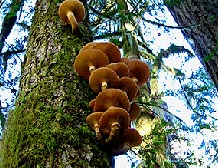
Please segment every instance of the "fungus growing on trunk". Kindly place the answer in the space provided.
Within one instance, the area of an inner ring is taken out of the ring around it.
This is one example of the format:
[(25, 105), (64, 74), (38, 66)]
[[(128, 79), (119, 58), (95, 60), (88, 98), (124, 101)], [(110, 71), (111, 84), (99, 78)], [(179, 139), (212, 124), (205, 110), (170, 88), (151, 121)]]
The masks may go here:
[(135, 98), (138, 91), (138, 87), (136, 83), (137, 82), (134, 82), (131, 78), (127, 77), (123, 77), (119, 79), (119, 89), (121, 89), (121, 90), (126, 92), (130, 102), (131, 101), (132, 101), (133, 98)]
[(128, 67), (130, 71), (130, 77), (136, 82), (138, 86), (142, 86), (145, 82), (147, 82), (150, 76), (150, 73), (149, 66), (145, 63), (138, 59), (132, 59), (122, 58), (122, 60), (121, 61), (125, 63)]
[(112, 106), (123, 108), (128, 111), (130, 107), (130, 105), (127, 94), (123, 91), (119, 89), (106, 89), (101, 92), (100, 92), (96, 98), (94, 109), (94, 111), (105, 111), (111, 107)]
[(128, 112), (124, 109), (123, 108), (115, 107), (111, 106), (105, 113), (103, 113), (99, 121), (99, 126), (100, 130), (104, 133), (109, 134), (109, 137), (107, 138), (105, 142), (109, 142), (113, 140), (113, 139), (117, 139), (117, 137), (119, 134), (119, 132), (121, 132), (126, 129), (127, 129), (130, 123), (130, 120)]
[(128, 77), (130, 73), (128, 66), (124, 63), (120, 62), (116, 63), (111, 63), (106, 66), (107, 67), (115, 71), (116, 73), (119, 77), (120, 78), (126, 76), (124, 77)]
[(97, 69), (92, 73), (91, 74), (89, 78), (89, 85), (94, 92), (99, 92), (108, 88), (118, 88), (119, 83), (119, 79), (116, 73), (112, 69), (105, 67), (101, 67)]
[(83, 20), (85, 16), (85, 10), (83, 4), (78, 0), (66, 0), (60, 4), (59, 9), (59, 15), (62, 21), (66, 23), (67, 24), (71, 24), (72, 28), (72, 31), (76, 30), (78, 27), (78, 23), (83, 21)]
[(132, 102), (130, 106), (129, 114), (131, 121), (133, 121), (137, 119), (141, 113), (141, 110), (139, 106), (136, 102)]
[(137, 146), (139, 146), (142, 142), (142, 137), (136, 129), (132, 128), (129, 128), (125, 130), (124, 131), (120, 136), (120, 138), (123, 143), (131, 148)]
[(74, 63), (74, 67), (79, 75), (86, 79), (88, 79), (91, 73), (92, 72), (96, 69), (100, 67), (103, 67), (109, 64), (109, 60), (107, 56), (101, 50), (97, 49), (88, 49), (79, 53), (76, 58)]
[(141, 94), (139, 88), (138, 90), (135, 97), (132, 99), (134, 100), (138, 98)]
[(101, 117), (104, 112), (94, 112), (87, 116), (86, 121), (90, 126), (94, 131), (95, 129), (96, 136), (99, 141), (102, 137), (101, 134), (99, 130), (99, 121)]
[(94, 99), (89, 102), (89, 107), (92, 109), (94, 109), (96, 99)]
[(120, 62), (121, 60), (121, 54), (119, 48), (114, 44), (110, 42), (92, 42), (88, 43), (84, 46), (83, 47), (80, 51), (81, 51), (92, 48), (95, 49), (99, 49), (103, 51), (107, 56), (109, 59), (109, 63), (113, 63)]
[(136, 129), (132, 128), (127, 128), (129, 129), (126, 129), (121, 133), (119, 137), (120, 141), (120, 145), (119, 146), (112, 149), (113, 152), (118, 153), (123, 153), (127, 152), (130, 148), (138, 146), (142, 143), (142, 137)]

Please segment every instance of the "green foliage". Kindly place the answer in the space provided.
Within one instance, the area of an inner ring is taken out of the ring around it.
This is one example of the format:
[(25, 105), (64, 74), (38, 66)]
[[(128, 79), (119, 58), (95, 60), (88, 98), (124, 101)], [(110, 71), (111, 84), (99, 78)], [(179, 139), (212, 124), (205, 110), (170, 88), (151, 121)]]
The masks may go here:
[[(175, 75), (175, 80), (180, 83), (180, 85), (181, 89), (175, 90), (176, 89), (169, 90), (164, 93), (167, 95), (174, 96), (178, 97), (186, 103), (187, 108), (193, 112), (191, 116), (192, 121), (194, 122), (193, 126), (188, 127), (188, 132), (194, 132), (198, 134), (203, 134), (204, 136), (204, 132), (205, 130), (212, 131), (217, 130), (217, 119), (213, 117), (213, 113), (216, 112), (212, 105), (213, 105), (213, 99), (217, 97), (217, 91), (212, 82), (208, 76), (203, 68), (200, 68), (197, 72), (193, 72), (189, 77), (182, 75), (182, 76), (178, 74)], [(185, 162), (189, 165), (194, 164), (197, 162), (196, 157), (194, 153), (192, 153), (192, 155), (188, 157), (190, 158), (185, 158), (184, 161)], [(205, 144), (203, 141), (202, 144), (199, 148), (205, 148)], [(214, 148), (215, 149), (217, 147), (211, 145), (210, 148)], [(213, 161), (211, 160), (211, 163), (215, 162)], [(181, 125), (180, 121), (178, 124)], [(178, 129), (182, 130), (181, 127)]]
[[(5, 92), (11, 92), (10, 97), (7, 93), (8, 100), (2, 98), (1, 101), (5, 103), (6, 108), (2, 109), (2, 111), (5, 115), (4, 116), (4, 120), (6, 120), (8, 111), (11, 109), (14, 104), (15, 100), (17, 96), (17, 85), (19, 85), (20, 69), (16, 67), (18, 67), (21, 63), (25, 50), (27, 41), (27, 34), (28, 30), (27, 23), (30, 24), (30, 17), (33, 13), (33, 10), (28, 10), (28, 12), (21, 10), (24, 4), (23, 0), (12, 0), (9, 5), (8, 2), (4, 2), (2, 7), (1, 14), (5, 18), (3, 18), (1, 27), (0, 56), (0, 91)], [(14, 36), (14, 41), (8, 40), (5, 42), (6, 38), (11, 39), (11, 34), (12, 28), (17, 26), (21, 29), (16, 31), (17, 34), (23, 35), (21, 36)], [(19, 22), (24, 16), (25, 20), (20, 25)], [(1, 124), (4, 123), (2, 118)], [(16, 16), (19, 14), (19, 17)], [(4, 46), (4, 50), (2, 50), (3, 48)]]
[(166, 158), (165, 152), (166, 142), (166, 138), (169, 134), (170, 132), (171, 131), (166, 129), (166, 128), (168, 124), (163, 120), (157, 119), (155, 119), (153, 123), (153, 128), (150, 134), (146, 135), (143, 136), (143, 143), (140, 148), (138, 152), (139, 156), (140, 157), (142, 162), (139, 167), (139, 168), (143, 168), (147, 167), (152, 168), (157, 166), (159, 167), (163, 167), (170, 168), (174, 167), (172, 163), (169, 162)]

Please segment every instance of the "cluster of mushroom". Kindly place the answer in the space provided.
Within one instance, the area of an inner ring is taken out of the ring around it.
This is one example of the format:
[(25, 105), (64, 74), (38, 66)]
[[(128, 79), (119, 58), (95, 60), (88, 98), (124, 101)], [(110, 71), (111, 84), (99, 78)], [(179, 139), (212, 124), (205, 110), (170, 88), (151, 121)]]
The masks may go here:
[(98, 93), (96, 98), (89, 102), (89, 106), (93, 109), (93, 113), (87, 116), (86, 120), (90, 127), (95, 130), (97, 139), (104, 144), (111, 146), (114, 153), (118, 154), (127, 152), (132, 147), (139, 146), (142, 142), (142, 138), (138, 131), (131, 127), (131, 122), (137, 119), (140, 114), (140, 108), (134, 100), (140, 95), (139, 88), (141, 86), (148, 81), (149, 75), (150, 73), (148, 65), (140, 60), (134, 59), (121, 58), (121, 54), (119, 48), (111, 42), (92, 42), (87, 44), (81, 49), (74, 62), (74, 67), (78, 74), (85, 79), (89, 80), (89, 85), (94, 92)]

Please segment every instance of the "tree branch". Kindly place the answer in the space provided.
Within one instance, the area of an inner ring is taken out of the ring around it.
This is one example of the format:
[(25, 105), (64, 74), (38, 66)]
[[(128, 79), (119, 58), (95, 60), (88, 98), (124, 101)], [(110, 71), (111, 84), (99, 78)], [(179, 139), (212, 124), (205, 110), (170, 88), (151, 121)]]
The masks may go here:
[(176, 26), (164, 25), (166, 24), (155, 22), (157, 21), (148, 20), (144, 18), (142, 18), (142, 20), (148, 23), (155, 24), (153, 25), (161, 26), (173, 29), (182, 29), (189, 28), (195, 26), (199, 26), (195, 24), (194, 24), (182, 26)]
[(22, 49), (18, 50), (14, 51), (16, 50), (7, 50), (6, 52), (2, 53), (0, 53), (0, 57), (1, 56), (9, 55), (22, 53), (26, 51), (25, 49)]

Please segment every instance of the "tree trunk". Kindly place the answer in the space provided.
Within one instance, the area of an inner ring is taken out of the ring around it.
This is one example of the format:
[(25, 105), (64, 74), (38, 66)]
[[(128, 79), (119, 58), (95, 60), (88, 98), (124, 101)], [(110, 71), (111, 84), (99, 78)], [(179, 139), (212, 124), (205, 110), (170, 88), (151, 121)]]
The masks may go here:
[(169, 10), (180, 27), (181, 26), (191, 25), (190, 27), (182, 30), (185, 37), (189, 39), (189, 38), (193, 40), (194, 44), (192, 46), (200, 60), (203, 65), (209, 74), (217, 89), (218, 89), (218, 14), (218, 0), (186, 0), (181, 2), (178, 4), (174, 4), (171, 6), (168, 2), (167, 4)]
[[(21, 87), (15, 109), (10, 112), (4, 133), (1, 148), (1, 168), (24, 168), (28, 167), (35, 168), (54, 168), (58, 167), (63, 168), (69, 168), (76, 167), (80, 168), (99, 167), (111, 167), (112, 158), (97, 142), (94, 132), (90, 130), (85, 121), (87, 115), (91, 113), (87, 103), (96, 95), (89, 89), (87, 82), (79, 78), (72, 66), (75, 58), (81, 48), (86, 42), (88, 32), (81, 33), (77, 35), (72, 34), (71, 27), (63, 24), (60, 20), (58, 14), (58, 3), (63, 1), (38, 0), (35, 9), (35, 15), (32, 23), (29, 41), (23, 66), (20, 87)], [(82, 34), (86, 34), (85, 38)]]

